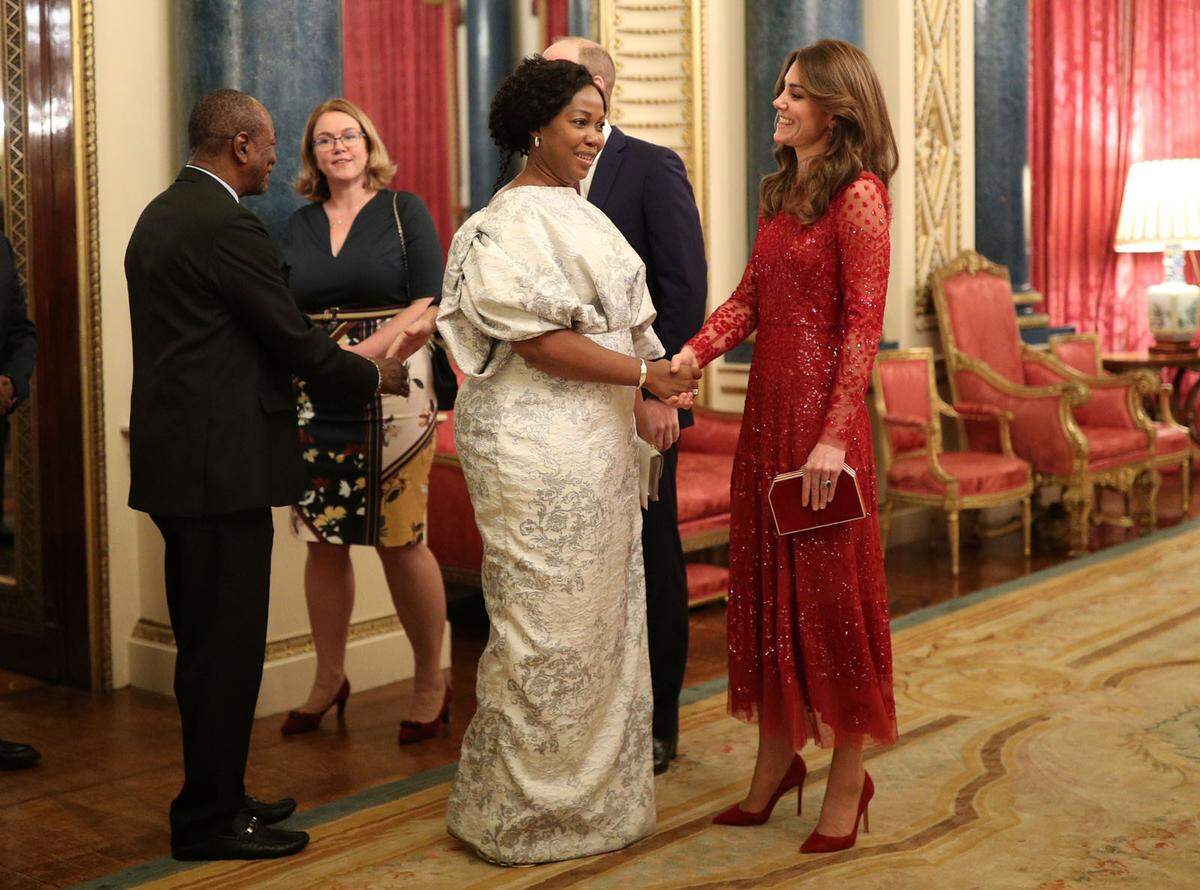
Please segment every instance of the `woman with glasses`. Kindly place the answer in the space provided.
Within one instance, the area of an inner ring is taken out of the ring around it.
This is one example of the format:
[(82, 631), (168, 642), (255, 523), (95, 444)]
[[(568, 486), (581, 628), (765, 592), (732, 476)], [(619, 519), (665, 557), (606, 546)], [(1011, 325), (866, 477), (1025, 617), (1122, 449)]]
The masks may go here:
[(442, 252), (430, 213), (418, 196), (385, 188), (396, 169), (369, 118), (352, 103), (337, 97), (315, 108), (301, 138), (301, 169), (295, 189), (311, 202), (290, 217), (282, 249), (298, 305), (344, 347), (367, 356), (382, 356), (391, 350), (408, 361), (410, 396), (379, 396), (364, 411), (351, 412), (300, 388), (299, 413), (302, 454), (310, 472), (308, 490), (293, 511), (293, 530), (309, 544), (304, 583), (317, 658), (316, 678), (307, 701), (281, 726), (285, 736), (315, 730), (325, 712), (336, 705), (341, 717), (351, 688), (344, 667), (348, 628), (354, 601), (354, 577), (348, 545), (374, 546), (379, 556), (398, 616), (415, 653), (414, 697), (399, 727), (400, 745), (431, 738), (449, 718), (449, 686), (440, 668), (446, 609), (443, 583), (437, 562), (424, 542), (424, 519), (437, 413), (428, 343), (435, 326), (443, 269)]

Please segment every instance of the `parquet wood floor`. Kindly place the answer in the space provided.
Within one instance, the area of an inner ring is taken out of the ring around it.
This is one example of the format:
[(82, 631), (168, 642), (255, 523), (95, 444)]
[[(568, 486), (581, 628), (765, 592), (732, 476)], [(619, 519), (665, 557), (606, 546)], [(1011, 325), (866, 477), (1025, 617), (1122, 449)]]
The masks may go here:
[[(177, 714), (170, 698), (132, 689), (98, 697), (0, 672), (0, 736), (37, 744), (44, 761), (33, 770), (0, 774), (0, 889), (67, 886), (167, 854), (166, 808), (181, 779)], [(248, 790), (264, 800), (291, 794), (308, 808), (455, 761), (463, 730), (474, 708), (474, 665), (487, 637), (479, 609), (460, 604), (453, 608), (453, 704), (448, 736), (399, 750), (395, 744), (396, 727), (410, 685), (405, 682), (351, 695), (344, 725), (330, 715), (318, 733), (284, 739), (278, 734), (281, 716), (260, 719), (255, 726), (248, 777)], [(1016, 534), (963, 550), (963, 574), (953, 579), (943, 535), (931, 547), (923, 542), (889, 549), (887, 569), (894, 616), (1018, 577), (1065, 560), (1065, 555), (1046, 549), (1025, 561)], [(713, 679), (725, 673), (724, 605), (715, 603), (693, 611), (687, 686)], [(1178, 489), (1168, 480), (1160, 497), (1164, 527), (1178, 522)], [(1105, 529), (1098, 545), (1115, 543), (1128, 533)], [(1200, 497), (1191, 513), (1200, 514)]]

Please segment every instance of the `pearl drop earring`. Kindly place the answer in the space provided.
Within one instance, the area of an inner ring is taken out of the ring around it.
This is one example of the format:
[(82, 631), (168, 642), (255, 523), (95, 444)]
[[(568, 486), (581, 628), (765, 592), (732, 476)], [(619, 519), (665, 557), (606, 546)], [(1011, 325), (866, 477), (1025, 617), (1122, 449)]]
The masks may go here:
[(541, 144), (540, 135), (535, 135), (534, 140), (534, 147), (540, 147)]

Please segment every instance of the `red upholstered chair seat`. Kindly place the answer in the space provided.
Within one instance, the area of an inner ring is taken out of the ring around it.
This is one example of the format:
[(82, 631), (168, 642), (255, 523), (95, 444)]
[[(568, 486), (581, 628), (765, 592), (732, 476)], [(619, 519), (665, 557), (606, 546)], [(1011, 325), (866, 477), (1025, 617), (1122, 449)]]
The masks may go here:
[(720, 515), (728, 516), (730, 509), (730, 482), (733, 460), (732, 455), (713, 454), (687, 451), (680, 451), (678, 455), (677, 486), (678, 518), (681, 526), (708, 517)]
[[(992, 494), (1021, 489), (1029, 484), (1029, 464), (1019, 458), (997, 453), (968, 452), (943, 452), (937, 457), (941, 467), (958, 481), (960, 496)], [(925, 454), (897, 460), (888, 471), (888, 484), (899, 492), (940, 496), (945, 493), (945, 487), (933, 477)]]
[(1140, 455), (1144, 456), (1148, 448), (1146, 434), (1139, 430), (1115, 427), (1081, 426), (1089, 445), (1089, 466), (1105, 465), (1115, 463), (1120, 463)]
[(727, 597), (729, 589), (729, 570), (721, 566), (703, 563), (689, 562), (686, 566), (688, 597), (689, 605), (698, 605)]

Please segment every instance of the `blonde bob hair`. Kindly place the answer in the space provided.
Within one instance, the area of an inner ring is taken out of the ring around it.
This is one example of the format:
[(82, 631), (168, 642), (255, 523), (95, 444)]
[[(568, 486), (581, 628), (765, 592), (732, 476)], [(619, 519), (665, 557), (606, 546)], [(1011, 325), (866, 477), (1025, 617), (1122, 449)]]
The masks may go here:
[(785, 61), (774, 89), (776, 98), (784, 91), (788, 70), (797, 65), (800, 85), (808, 97), (833, 118), (825, 153), (811, 159), (801, 171), (794, 147), (777, 144), (773, 152), (780, 169), (764, 177), (760, 184), (760, 213), (768, 218), (785, 211), (792, 214), (805, 224), (812, 224), (824, 215), (832, 199), (865, 170), (875, 175), (887, 186), (898, 165), (898, 151), (879, 79), (865, 54), (855, 45), (839, 40), (822, 40), (791, 53)]
[(314, 143), (314, 131), (316, 123), (323, 114), (333, 111), (344, 113), (355, 119), (366, 143), (367, 152), (366, 179), (365, 188), (374, 191), (385, 189), (396, 172), (396, 165), (392, 162), (370, 118), (358, 107), (346, 99), (338, 97), (326, 101), (316, 107), (310, 115), (302, 135), (301, 144), (301, 169), (294, 185), (295, 191), (308, 200), (319, 202), (327, 200), (330, 196), (329, 186), (325, 176), (317, 166)]

